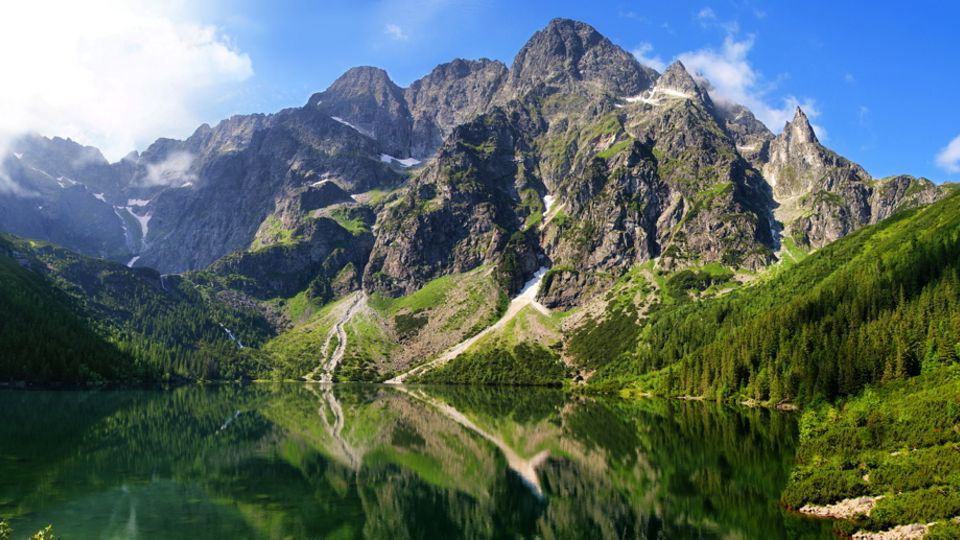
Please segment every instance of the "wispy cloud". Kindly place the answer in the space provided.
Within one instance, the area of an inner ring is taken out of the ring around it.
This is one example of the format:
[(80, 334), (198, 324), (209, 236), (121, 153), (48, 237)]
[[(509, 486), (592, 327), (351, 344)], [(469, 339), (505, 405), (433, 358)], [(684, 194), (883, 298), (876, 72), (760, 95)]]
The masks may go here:
[(143, 185), (154, 186), (161, 185), (179, 187), (196, 181), (197, 176), (191, 169), (195, 156), (187, 152), (174, 152), (166, 157), (163, 161), (147, 165), (145, 177), (140, 180)]
[(739, 23), (735, 20), (721, 20), (713, 9), (709, 7), (703, 7), (696, 13), (695, 18), (703, 28), (718, 28), (729, 34), (734, 34), (739, 32)]
[(403, 30), (401, 26), (397, 24), (393, 23), (387, 23), (384, 28), (384, 32), (389, 36), (396, 40), (401, 41), (406, 41), (409, 37)]
[(936, 156), (936, 164), (944, 170), (950, 173), (960, 173), (960, 134), (947, 144)]
[(653, 45), (648, 42), (642, 42), (631, 52), (641, 64), (651, 67), (659, 72), (663, 72), (666, 67), (666, 64), (660, 56), (651, 54), (654, 48)]
[[(678, 57), (694, 75), (707, 81), (711, 97), (720, 104), (729, 103), (737, 103), (746, 106), (765, 124), (772, 130), (779, 131), (787, 121), (791, 119), (797, 106), (801, 107), (810, 118), (816, 118), (821, 113), (812, 99), (802, 99), (789, 95), (778, 100), (771, 100), (768, 96), (775, 84), (767, 80), (752, 66), (748, 56), (754, 45), (754, 36), (749, 36), (739, 40), (732, 34), (727, 34), (720, 49), (706, 48), (682, 54)], [(814, 129), (821, 140), (826, 140), (827, 136), (826, 130), (821, 126), (813, 124)]]
[(843, 79), (846, 83), (851, 84), (855, 84), (857, 81), (856, 77), (852, 74), (848, 72), (844, 74)]
[(203, 120), (202, 112), (223, 99), (224, 93), (253, 74), (252, 60), (216, 27), (201, 22), (196, 15), (187, 12), (189, 4), (173, 2), (92, 0), (81, 2), (40, 0), (5, 4), (0, 23), (0, 64), (6, 74), (16, 74), (16, 84), (0, 84), (0, 138), (9, 139), (25, 132), (58, 135), (101, 147), (107, 157), (114, 160), (162, 135), (187, 134)]

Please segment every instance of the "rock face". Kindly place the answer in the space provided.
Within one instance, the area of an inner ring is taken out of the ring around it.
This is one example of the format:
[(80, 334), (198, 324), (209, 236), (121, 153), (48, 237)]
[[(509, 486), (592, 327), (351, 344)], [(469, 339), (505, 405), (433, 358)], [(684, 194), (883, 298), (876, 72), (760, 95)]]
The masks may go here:
[[(334, 291), (333, 283), (345, 269), (362, 268), (368, 257), (374, 239), (370, 233), (352, 234), (330, 218), (321, 218), (311, 221), (296, 233), (300, 241), (272, 245), (258, 250), (235, 253), (222, 258), (211, 265), (209, 269), (213, 273), (229, 280), (230, 288), (238, 290), (258, 299), (287, 298), (307, 289), (310, 295), (324, 302), (346, 291)], [(355, 290), (360, 286), (359, 280), (347, 284), (349, 290)]]
[(536, 32), (516, 56), (505, 84), (498, 97), (501, 103), (526, 94), (540, 86), (563, 91), (600, 90), (614, 96), (634, 95), (648, 88), (656, 78), (656, 71), (643, 66), (629, 53), (612, 43), (589, 25), (568, 19), (553, 19), (544, 30)]
[(427, 76), (413, 83), (405, 91), (404, 95), (413, 120), (410, 154), (417, 159), (425, 159), (432, 155), (456, 126), (467, 122), (486, 110), (495, 93), (501, 86), (508, 70), (502, 63), (485, 59), (474, 61), (458, 59), (437, 67)]
[(427, 281), (451, 272), (464, 272), (480, 265), (499, 261), (513, 234), (518, 231), (529, 213), (529, 205), (539, 201), (536, 178), (528, 172), (535, 169), (535, 162), (525, 156), (530, 150), (527, 135), (516, 126), (529, 120), (510, 115), (499, 109), (455, 129), (436, 157), (410, 186), (403, 198), (386, 208), (379, 217), (377, 239), (364, 279), (367, 288), (393, 294), (414, 292)]
[(905, 176), (875, 181), (859, 166), (822, 147), (802, 110), (776, 137), (742, 105), (712, 101), (708, 87), (675, 62), (661, 76), (584, 23), (556, 18), (524, 44), (509, 68), (493, 60), (453, 60), (403, 89), (378, 67), (354, 67), (300, 108), (229, 118), (212, 127), (204, 125), (186, 140), (160, 139), (143, 152), (109, 164), (97, 151), (66, 140), (25, 137), (1, 161), (10, 183), (0, 179), (0, 229), (62, 244), (82, 252), (172, 273), (207, 268), (253, 298), (293, 295), (308, 288), (318, 297), (331, 298), (360, 287), (392, 295), (413, 292), (435, 277), (491, 264), (503, 289), (513, 292), (542, 265), (554, 268), (540, 290), (544, 304), (571, 307), (641, 262), (654, 260), (666, 270), (717, 263), (733, 269), (757, 270), (775, 261), (784, 241), (812, 250), (900, 209), (937, 200), (943, 193), (929, 181)]
[(316, 109), (329, 116), (354, 127), (359, 132), (376, 140), (386, 153), (400, 157), (409, 157), (412, 118), (405, 99), (403, 90), (392, 81), (384, 70), (372, 67), (357, 67), (349, 70), (339, 78), (324, 92), (312, 96), (308, 102), (307, 107)]
[(769, 143), (768, 155), (762, 165), (763, 175), (772, 187), (776, 206), (775, 214), (784, 227), (784, 236), (802, 246), (819, 248), (867, 224), (876, 223), (900, 209), (931, 202), (942, 196), (941, 191), (928, 180), (902, 176), (875, 182), (862, 167), (834, 153), (820, 144), (806, 115), (798, 108), (792, 121), (787, 122), (782, 132)]

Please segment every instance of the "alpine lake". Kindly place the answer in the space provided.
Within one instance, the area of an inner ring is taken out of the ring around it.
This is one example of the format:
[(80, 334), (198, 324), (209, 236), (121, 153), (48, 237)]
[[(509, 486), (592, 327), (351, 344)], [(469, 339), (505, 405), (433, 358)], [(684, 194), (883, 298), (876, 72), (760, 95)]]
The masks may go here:
[(797, 414), (678, 400), (584, 397), (557, 389), (310, 384), (187, 385), (169, 390), (0, 390), (0, 512), (20, 539), (52, 523), (54, 533), (63, 539), (304, 538), (350, 539), (355, 538), (621, 538), (736, 539), (833, 538), (830, 522), (808, 519), (783, 509), (777, 500), (790, 472), (798, 435)]

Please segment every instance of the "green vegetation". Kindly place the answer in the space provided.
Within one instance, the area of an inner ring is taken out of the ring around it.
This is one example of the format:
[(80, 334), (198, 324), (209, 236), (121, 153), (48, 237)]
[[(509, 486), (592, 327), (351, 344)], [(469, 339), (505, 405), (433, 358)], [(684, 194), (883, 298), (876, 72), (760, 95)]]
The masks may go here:
[[(249, 377), (261, 369), (252, 353), (238, 344), (258, 346), (270, 332), (267, 323), (256, 313), (231, 307), (205, 295), (204, 291), (178, 277), (162, 277), (150, 269), (131, 269), (106, 261), (84, 257), (55, 246), (0, 236), (0, 310), (0, 336), (6, 349), (0, 361), (0, 380), (41, 382), (90, 383), (121, 381), (131, 383), (176, 379), (211, 380), (231, 380)], [(239, 342), (233, 342), (227, 328)]]
[(369, 225), (362, 215), (350, 208), (345, 207), (341, 207), (333, 210), (330, 215), (340, 226), (354, 235), (370, 232)]
[[(265, 358), (265, 364), (269, 366), (269, 370), (260, 376), (276, 379), (299, 379), (319, 365), (324, 344), (337, 319), (336, 313), (345, 308), (345, 300), (341, 299), (321, 307), (305, 322), (265, 343), (262, 348), (262, 354)], [(334, 350), (337, 344), (335, 336), (329, 350)]]
[[(869, 388), (860, 395), (835, 405), (821, 405), (804, 412), (801, 423), (801, 444), (797, 453), (798, 464), (782, 497), (784, 503), (795, 508), (808, 504), (829, 504), (845, 498), (868, 495), (882, 496), (868, 517), (859, 517), (841, 525), (841, 532), (848, 533), (859, 529), (884, 530), (900, 524), (942, 522), (960, 514), (960, 364), (928, 365), (926, 372), (916, 377)], [(950, 530), (948, 526), (941, 529), (941, 535)]]
[(543, 385), (560, 385), (569, 375), (566, 368), (555, 353), (537, 344), (521, 343), (509, 350), (498, 348), (484, 352), (466, 352), (444, 365), (421, 375), (411, 382), (426, 383), (499, 385), (508, 386)]
[(696, 303), (659, 306), (651, 312), (638, 346), (626, 361), (614, 363), (599, 372), (597, 381), (632, 381), (635, 388), (673, 395), (699, 395), (716, 398), (751, 399), (772, 404), (785, 400), (803, 403), (855, 394), (869, 384), (905, 378), (919, 373), (922, 364), (932, 361), (953, 361), (960, 341), (960, 310), (954, 309), (960, 300), (960, 213), (955, 196), (923, 209), (904, 212), (875, 226), (865, 228), (807, 257), (793, 268), (759, 284)]

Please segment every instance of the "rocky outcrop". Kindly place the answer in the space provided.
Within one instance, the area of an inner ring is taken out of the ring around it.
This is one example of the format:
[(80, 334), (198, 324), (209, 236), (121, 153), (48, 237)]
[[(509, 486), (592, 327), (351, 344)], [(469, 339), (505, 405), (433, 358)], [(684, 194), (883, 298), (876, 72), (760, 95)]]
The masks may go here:
[(807, 117), (801, 109), (797, 108), (794, 119), (786, 124), (782, 132), (769, 143), (768, 155), (762, 165), (763, 176), (771, 185), (776, 205), (774, 213), (783, 228), (783, 235), (800, 245), (811, 248), (819, 248), (863, 226), (886, 218), (897, 210), (931, 202), (941, 197), (943, 192), (928, 180), (901, 176), (879, 181), (874, 181), (863, 168), (824, 147), (819, 141)]
[(410, 185), (403, 199), (387, 207), (378, 219), (377, 239), (364, 278), (365, 287), (392, 294), (411, 293), (430, 280), (450, 272), (463, 272), (484, 264), (498, 261), (513, 234), (519, 231), (530, 212), (524, 201), (540, 200), (538, 181), (532, 173), (536, 168), (525, 126), (532, 121), (519, 113), (509, 114), (501, 109), (495, 110), (457, 128), (441, 149), (437, 157)]
[[(258, 250), (233, 253), (216, 261), (208, 268), (212, 273), (222, 277), (229, 287), (261, 300), (291, 297), (306, 289), (311, 296), (321, 302), (330, 301), (336, 294), (359, 288), (359, 282), (345, 283), (342, 272), (356, 274), (354, 269), (364, 266), (374, 241), (370, 233), (352, 234), (331, 219), (319, 218), (311, 221), (295, 232), (299, 240), (292, 242), (272, 245)], [(335, 292), (334, 283), (338, 286)]]
[(457, 59), (451, 62), (438, 66), (428, 75), (414, 82), (403, 92), (413, 120), (410, 154), (415, 158), (424, 159), (432, 156), (455, 127), (472, 119), (487, 110), (493, 97), (502, 84), (508, 69), (500, 62), (482, 59), (476, 61)]
[(385, 71), (379, 68), (364, 66), (349, 69), (326, 90), (311, 97), (306, 107), (315, 109), (377, 141), (387, 154), (403, 158), (409, 157), (411, 134), (412, 118), (404, 96), (404, 91), (391, 80)]

